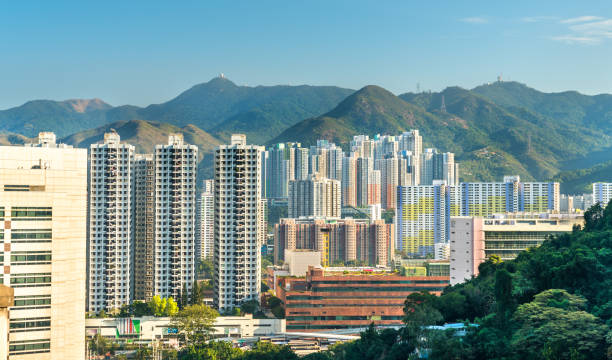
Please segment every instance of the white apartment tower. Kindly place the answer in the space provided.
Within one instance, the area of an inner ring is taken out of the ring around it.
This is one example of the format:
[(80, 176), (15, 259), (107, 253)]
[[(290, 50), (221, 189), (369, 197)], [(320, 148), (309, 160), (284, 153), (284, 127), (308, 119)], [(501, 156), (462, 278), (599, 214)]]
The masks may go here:
[(194, 280), (195, 252), (195, 225), (196, 203), (195, 198), (198, 150), (197, 146), (184, 143), (182, 134), (170, 134), (167, 145), (155, 145), (155, 185), (156, 189), (155, 204), (155, 229), (154, 242), (155, 246), (154, 269), (154, 293), (163, 297), (172, 297), (177, 300), (184, 288), (190, 292)]
[(198, 212), (196, 222), (196, 258), (203, 259), (212, 259), (213, 255), (214, 235), (214, 182), (213, 178), (208, 180), (204, 180), (202, 190), (198, 200), (197, 208)]
[[(2, 283), (14, 289), (14, 305), (10, 309), (8, 329), (4, 329), (4, 336), (8, 336), (8, 358), (13, 359), (38, 359), (42, 360), (59, 359), (85, 359), (85, 326), (87, 247), (86, 235), (87, 223), (87, 150), (56, 143), (54, 133), (40, 133), (38, 146), (0, 146), (0, 238), (3, 244), (1, 259), (3, 265)], [(105, 251), (103, 243), (96, 243), (96, 253)], [(98, 274), (104, 274), (104, 264), (99, 262)], [(99, 222), (104, 222), (102, 213)], [(102, 300), (106, 294), (100, 293)]]
[(215, 149), (215, 190), (214, 269), (214, 304), (222, 313), (241, 305), (244, 301), (259, 299), (261, 278), (261, 258), (260, 245), (262, 229), (262, 208), (260, 159), (264, 150), (262, 146), (246, 145), (246, 136), (242, 134), (233, 134), (229, 145), (221, 145)]
[(134, 182), (132, 169), (134, 162), (134, 146), (121, 144), (119, 135), (113, 132), (104, 134), (104, 142), (90, 145), (89, 168), (89, 208), (88, 239), (88, 310), (95, 312), (120, 308), (123, 304), (128, 304), (132, 301), (134, 272), (133, 263), (133, 244), (132, 240), (134, 228), (132, 197)]

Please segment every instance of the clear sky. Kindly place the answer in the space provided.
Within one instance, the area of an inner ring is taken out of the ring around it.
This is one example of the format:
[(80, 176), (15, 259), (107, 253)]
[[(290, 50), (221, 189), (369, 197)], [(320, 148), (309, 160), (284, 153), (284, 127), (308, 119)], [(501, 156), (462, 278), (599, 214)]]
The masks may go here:
[(32, 99), (100, 98), (114, 105), (131, 104), (144, 105), (166, 101), (195, 84), (207, 81), (221, 72), (239, 85), (307, 84), (343, 86), (356, 89), (369, 84), (380, 85), (395, 93), (415, 91), (417, 82), (423, 90), (437, 91), (453, 84), (468, 88), (493, 80), (501, 73), (504, 79), (515, 80), (544, 91), (577, 90), (586, 93), (612, 93), (612, 1), (449, 1), (332, 1), (147, 1), (5, 1), (0, 6), (0, 109), (16, 106)]

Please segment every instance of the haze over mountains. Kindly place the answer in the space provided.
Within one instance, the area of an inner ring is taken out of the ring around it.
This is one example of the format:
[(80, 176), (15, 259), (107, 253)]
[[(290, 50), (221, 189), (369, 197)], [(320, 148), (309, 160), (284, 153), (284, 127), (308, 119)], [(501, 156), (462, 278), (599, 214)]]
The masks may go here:
[[(355, 134), (394, 134), (414, 128), (422, 132), (426, 146), (435, 146), (441, 150), (454, 152), (461, 163), (461, 180), (499, 180), (503, 174), (519, 174), (526, 179), (546, 180), (559, 176), (573, 180), (562, 191), (578, 192), (587, 184), (580, 179), (594, 180), (584, 174), (612, 179), (612, 153), (606, 150), (612, 146), (612, 95), (587, 96), (576, 92), (544, 93), (515, 82), (497, 82), (468, 90), (452, 86), (438, 93), (425, 92), (396, 95), (378, 86), (367, 86), (357, 91), (331, 86), (238, 86), (226, 78), (215, 78), (208, 82), (194, 86), (170, 101), (142, 108), (128, 105), (113, 107), (98, 99), (57, 101), (37, 100), (0, 112), (0, 143), (22, 143), (40, 131), (53, 130), (68, 143), (84, 147), (101, 140), (104, 132), (114, 128), (125, 141), (134, 144), (139, 151), (150, 152), (154, 144), (165, 142), (168, 132), (182, 132), (188, 142), (199, 145), (202, 157), (208, 157), (214, 146), (227, 140), (232, 132), (246, 133), (251, 143), (268, 144), (283, 141), (298, 141), (308, 146), (322, 137), (345, 146)], [(210, 161), (204, 160), (200, 169), (203, 176), (210, 176)], [(594, 169), (578, 172), (573, 170), (596, 165)]]

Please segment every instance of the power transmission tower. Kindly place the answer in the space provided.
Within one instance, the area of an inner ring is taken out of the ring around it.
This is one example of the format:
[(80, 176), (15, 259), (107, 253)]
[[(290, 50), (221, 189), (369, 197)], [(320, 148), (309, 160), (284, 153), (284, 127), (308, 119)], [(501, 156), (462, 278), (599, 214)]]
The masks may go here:
[(442, 113), (446, 113), (447, 112), (446, 110), (445, 99), (443, 94), (441, 100), (441, 105), (440, 110)]

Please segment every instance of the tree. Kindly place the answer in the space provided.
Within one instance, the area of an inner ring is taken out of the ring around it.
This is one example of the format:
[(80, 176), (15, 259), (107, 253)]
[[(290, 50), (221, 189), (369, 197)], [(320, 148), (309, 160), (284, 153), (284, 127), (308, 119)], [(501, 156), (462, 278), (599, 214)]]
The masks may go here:
[(185, 284), (184, 282), (183, 287), (180, 296), (180, 300), (179, 298), (180, 303), (179, 306), (181, 310), (189, 304), (189, 296), (187, 286), (186, 282)]
[(173, 316), (177, 314), (179, 310), (179, 309), (177, 304), (172, 297), (171, 297), (167, 299), (165, 307), (163, 312), (164, 316)]
[(150, 311), (153, 315), (158, 317), (167, 316), (171, 316), (175, 315), (178, 311), (178, 306), (172, 297), (168, 298), (162, 298), (158, 295), (154, 295), (148, 304)]
[(191, 304), (200, 304), (202, 301), (202, 296), (200, 287), (197, 280), (193, 282), (190, 305)]
[(205, 305), (196, 304), (187, 306), (181, 310), (176, 315), (172, 317), (171, 326), (176, 327), (180, 334), (184, 335), (185, 343), (189, 346), (194, 346), (201, 345), (206, 340), (213, 329), (213, 325), (217, 316), (220, 316), (215, 310)]
[(282, 305), (282, 302), (278, 297), (272, 296), (268, 299), (268, 307), (269, 305), (271, 311), (276, 318), (283, 318), (285, 317), (285, 313), (284, 309)]
[(89, 347), (92, 351), (98, 355), (104, 355), (108, 353), (112, 354), (119, 348), (118, 344), (114, 342), (107, 339), (100, 334), (96, 334), (89, 343)]
[(516, 352), (526, 359), (546, 358), (553, 359), (571, 359), (577, 354), (586, 359), (603, 359), (606, 347), (605, 337), (608, 329), (597, 317), (584, 311), (586, 307), (586, 299), (578, 295), (573, 295), (564, 290), (556, 289), (551, 289), (538, 294), (533, 301), (519, 306), (513, 319), (520, 327), (514, 334), (512, 338), (512, 344)]
[(512, 291), (513, 287), (512, 282), (512, 278), (509, 272), (505, 269), (501, 269), (495, 273), (495, 296), (497, 307), (497, 318), (500, 323), (499, 328), (502, 329), (506, 328), (507, 322), (513, 311), (513, 302)]
[(230, 342), (222, 341), (215, 341), (197, 346), (193, 345), (182, 349), (178, 354), (178, 360), (237, 360), (242, 359), (243, 353), (241, 349), (235, 348), (233, 346)]
[(414, 329), (437, 324), (443, 320), (442, 314), (436, 309), (435, 304), (437, 298), (436, 296), (426, 291), (411, 293), (404, 302), (404, 323), (410, 328), (414, 328)]
[(402, 332), (402, 338), (416, 348), (428, 348), (427, 341), (430, 338), (427, 326), (435, 325), (439, 323), (443, 320), (442, 314), (435, 307), (436, 296), (426, 291), (421, 291), (409, 295), (405, 301), (404, 306), (404, 313), (405, 315), (403, 320), (406, 325)]
[(162, 298), (158, 295), (154, 295), (149, 302), (149, 306), (154, 316), (163, 316), (164, 309), (166, 305), (162, 303)]
[(136, 352), (134, 359), (139, 360), (148, 360), (152, 358), (152, 352), (150, 348), (148, 347), (139, 347)]
[(251, 351), (246, 352), (242, 358), (244, 360), (297, 360), (298, 356), (287, 346), (281, 346), (275, 345), (269, 342), (260, 342), (255, 343), (255, 344)]
[(214, 265), (213, 261), (208, 259), (197, 260), (196, 266), (197, 278), (200, 279), (210, 279), (213, 277)]
[(242, 313), (254, 314), (258, 311), (260, 306), (258, 301), (253, 299), (254, 300), (249, 300), (243, 303), (240, 308)]

